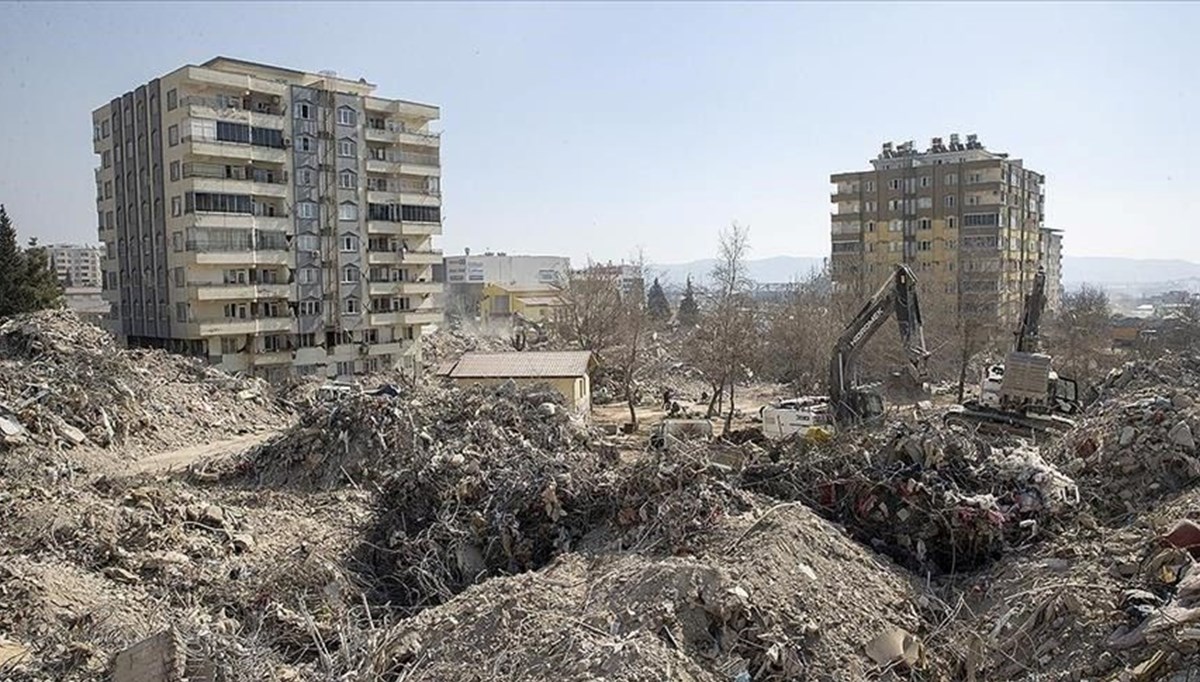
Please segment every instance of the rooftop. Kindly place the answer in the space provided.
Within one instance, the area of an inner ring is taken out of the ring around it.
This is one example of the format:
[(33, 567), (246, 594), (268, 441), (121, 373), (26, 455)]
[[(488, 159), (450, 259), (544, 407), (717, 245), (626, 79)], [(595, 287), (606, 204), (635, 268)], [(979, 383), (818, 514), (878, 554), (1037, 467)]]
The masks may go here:
[(470, 352), (464, 354), (447, 374), (452, 378), (549, 378), (576, 377), (586, 375), (592, 359), (591, 351), (554, 351), (550, 352), (500, 352), (496, 353)]

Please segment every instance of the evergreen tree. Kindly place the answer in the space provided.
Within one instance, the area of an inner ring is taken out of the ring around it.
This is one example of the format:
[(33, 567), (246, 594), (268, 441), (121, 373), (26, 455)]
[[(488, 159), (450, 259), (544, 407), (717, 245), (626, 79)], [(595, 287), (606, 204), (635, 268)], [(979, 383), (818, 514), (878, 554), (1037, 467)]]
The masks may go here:
[(25, 306), (22, 312), (29, 312), (48, 308), (59, 307), (62, 295), (62, 288), (50, 266), (48, 255), (44, 247), (38, 246), (36, 238), (30, 238), (28, 246), (23, 253), (24, 267), (24, 277), (21, 286), (23, 293), (21, 297)]
[(690, 275), (687, 279), (685, 291), (678, 307), (677, 314), (677, 318), (680, 323), (687, 326), (693, 326), (697, 323), (699, 315), (699, 311)]
[(0, 318), (19, 312), (18, 301), (19, 296), (18, 287), (23, 271), (21, 254), (17, 245), (16, 230), (8, 216), (4, 206), (0, 203)]
[(647, 308), (649, 317), (656, 322), (662, 322), (668, 320), (671, 315), (670, 305), (660, 284), (658, 278), (655, 278), (649, 291), (647, 299)]
[(18, 248), (16, 230), (3, 205), (0, 205), (0, 317), (58, 306), (61, 300), (62, 290), (49, 264), (45, 249), (37, 245), (36, 237), (30, 240), (28, 248), (23, 251)]

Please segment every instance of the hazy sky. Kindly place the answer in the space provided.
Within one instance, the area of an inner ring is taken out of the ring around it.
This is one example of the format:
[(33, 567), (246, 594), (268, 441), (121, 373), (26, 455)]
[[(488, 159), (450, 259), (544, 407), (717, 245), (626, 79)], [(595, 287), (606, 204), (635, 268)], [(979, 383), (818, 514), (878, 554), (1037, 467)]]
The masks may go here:
[(1200, 259), (1197, 153), (1200, 149), (1200, 5), (1188, 3), (720, 4), (714, 3), (408, 4), (0, 3), (0, 197), (24, 234), (50, 241), (96, 241), (90, 111), (141, 82), (219, 54), (314, 71), (326, 69), (379, 84), (378, 94), (439, 104), (443, 109), (444, 247), (618, 259), (641, 247), (652, 262), (679, 262), (711, 255), (719, 228), (735, 220), (750, 226), (753, 256), (828, 254), (830, 172), (863, 168), (884, 140), (915, 140), (923, 149), (931, 136), (975, 132), (989, 149), (1010, 152), (1047, 176), (1047, 225), (1064, 229), (1067, 254)]

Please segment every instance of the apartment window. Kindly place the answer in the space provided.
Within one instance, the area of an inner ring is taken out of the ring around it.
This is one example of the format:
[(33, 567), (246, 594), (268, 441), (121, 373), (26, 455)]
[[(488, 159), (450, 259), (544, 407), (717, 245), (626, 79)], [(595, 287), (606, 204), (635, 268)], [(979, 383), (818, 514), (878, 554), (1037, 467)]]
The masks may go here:
[(415, 334), (414, 327), (410, 326), (405, 326), (405, 340), (412, 340), (415, 338)]
[(109, 168), (111, 165), (111, 150), (105, 150), (102, 154), (102, 168)]
[(314, 284), (318, 283), (318, 279), (317, 275), (318, 271), (316, 268), (301, 268), (297, 270), (296, 280), (300, 284)]
[(864, 202), (864, 212), (871, 213), (875, 212), (877, 208), (877, 203), (873, 200), (868, 200)]
[(932, 248), (932, 241), (918, 241), (918, 251), (930, 251)]
[(981, 226), (996, 226), (998, 223), (998, 215), (994, 213), (989, 214), (968, 214), (964, 215), (964, 227)]
[[(954, 250), (957, 244), (956, 240), (945, 240), (945, 246), (947, 250)], [(951, 263), (949, 269), (953, 270), (953, 264)]]
[(178, 125), (172, 125), (168, 127), (168, 143), (171, 148), (179, 144), (179, 130)]
[(900, 219), (895, 219), (890, 221), (889, 226), (889, 231), (896, 232), (902, 231), (903, 227), (903, 223)]
[(898, 178), (893, 178), (889, 184), (890, 189), (895, 190), (899, 190), (901, 187), (901, 180)]
[(957, 225), (957, 218), (953, 216), (946, 217), (946, 225), (948, 229), (956, 229)]
[(953, 207), (955, 204), (955, 197), (952, 195), (947, 195), (944, 200), (945, 206), (949, 207)]
[(875, 230), (875, 222), (873, 221), (868, 221), (866, 224), (866, 231), (869, 232), (874, 232)]
[(338, 376), (343, 376), (352, 375), (354, 372), (354, 361), (340, 361), (336, 363), (336, 371)]
[(166, 95), (167, 109), (169, 111), (176, 109), (178, 105), (177, 89), (172, 89), (167, 91)]
[(295, 338), (295, 344), (297, 348), (311, 348), (317, 346), (316, 335), (315, 333), (306, 333), (304, 334), (297, 334)]
[(875, 192), (875, 185), (873, 180), (869, 180), (865, 182), (865, 192)]
[(112, 181), (105, 181), (104, 186), (104, 198), (107, 199), (112, 197), (113, 191), (113, 185)]
[(169, 165), (169, 176), (171, 181), (176, 181), (180, 180), (181, 174), (181, 166), (179, 161), (172, 161)]
[(930, 219), (926, 218), (921, 218), (918, 222), (918, 226), (920, 230), (928, 230), (932, 227)]
[(957, 173), (949, 173), (944, 176), (944, 183), (947, 185), (957, 185)]
[(299, 316), (317, 316), (321, 314), (322, 310), (322, 302), (318, 300), (308, 300), (304, 301), (300, 301), (297, 306)]
[(339, 173), (339, 188), (346, 189), (354, 189), (357, 185), (356, 173), (349, 170), (344, 170)]
[(301, 103), (297, 108), (297, 116), (302, 119), (310, 119), (312, 111), (310, 105), (307, 103)]
[(107, 139), (110, 135), (110, 127), (109, 120), (106, 119), (101, 122), (101, 137)]
[(897, 199), (891, 199), (888, 203), (888, 209), (891, 211), (898, 211), (902, 209), (903, 204), (901, 200)]
[(316, 205), (311, 202), (301, 202), (296, 205), (298, 218), (311, 219), (316, 218)]
[(306, 136), (302, 136), (298, 138), (298, 145), (301, 151), (308, 152), (312, 151), (312, 139)]
[(177, 196), (171, 197), (171, 213), (172, 217), (178, 217), (182, 215), (182, 204), (181, 197)]
[(982, 173), (971, 173), (968, 178), (968, 183), (978, 183), (982, 182)]
[(185, 286), (185, 269), (182, 267), (178, 267), (174, 269), (174, 274), (175, 286), (180, 287)]
[(360, 303), (358, 299), (354, 298), (348, 298), (343, 300), (343, 304), (342, 309), (344, 314), (355, 315), (361, 313)]
[(932, 198), (927, 196), (923, 197), (919, 197), (917, 200), (917, 207), (923, 209), (927, 209), (932, 208)]
[(343, 106), (338, 109), (337, 116), (337, 120), (340, 125), (344, 125), (351, 126), (356, 125), (356, 114), (355, 110), (349, 107)]
[(297, 169), (297, 184), (303, 186), (311, 186), (313, 183), (311, 170), (306, 168)]
[(352, 266), (347, 266), (342, 271), (341, 282), (345, 284), (357, 283), (359, 281), (360, 273), (356, 267)]
[(931, 178), (928, 176), (923, 176), (919, 178), (919, 186), (923, 188), (925, 187), (929, 187), (931, 183)]
[(319, 250), (319, 238), (314, 235), (301, 235), (296, 238), (297, 249), (301, 251), (316, 252)]
[(177, 322), (186, 322), (188, 317), (188, 304), (185, 302), (180, 302), (176, 304), (176, 309), (175, 313)]
[(241, 337), (220, 337), (220, 349), (222, 354), (236, 354), (242, 352), (241, 345)]
[(344, 235), (341, 239), (341, 251), (345, 253), (353, 253), (358, 251), (358, 238), (354, 235)]
[(351, 202), (345, 202), (339, 205), (339, 209), (338, 216), (340, 220), (346, 220), (350, 221), (357, 220), (358, 216), (357, 211), (357, 205)]
[(363, 342), (369, 344), (379, 344), (378, 329), (368, 329), (363, 331)]
[(350, 139), (341, 139), (338, 143), (338, 155), (342, 157), (354, 158), (356, 155), (356, 143)]
[(246, 284), (248, 280), (247, 275), (247, 271), (244, 269), (228, 269), (223, 272), (223, 282), (226, 284)]

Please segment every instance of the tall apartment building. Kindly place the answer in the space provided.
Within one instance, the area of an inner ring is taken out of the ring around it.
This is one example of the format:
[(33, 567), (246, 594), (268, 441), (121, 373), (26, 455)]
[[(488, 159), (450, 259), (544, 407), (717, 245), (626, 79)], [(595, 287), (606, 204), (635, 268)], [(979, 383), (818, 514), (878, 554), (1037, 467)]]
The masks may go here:
[[(940, 314), (958, 314), (993, 328), (1008, 329), (1018, 320), (1023, 300), (1039, 265), (1044, 265), (1043, 242), (1045, 189), (1044, 176), (1025, 167), (1022, 161), (987, 149), (971, 134), (962, 143), (958, 135), (951, 135), (948, 144), (935, 137), (926, 151), (917, 151), (911, 141), (898, 145), (885, 143), (871, 170), (832, 174), (833, 194), (831, 273), (836, 289), (861, 298), (874, 290), (895, 262), (908, 263), (918, 275), (921, 292), (952, 304), (940, 308)], [(1061, 288), (1057, 269), (1051, 286)]]
[(1046, 301), (1047, 310), (1051, 312), (1057, 312), (1061, 310), (1063, 294), (1062, 273), (1062, 231), (1050, 228), (1042, 228), (1041, 233), (1042, 240), (1041, 251), (1042, 257), (1041, 261), (1046, 273)]
[(112, 329), (130, 346), (154, 346), (203, 357), (227, 370), (278, 378), (291, 372), (339, 377), (394, 367), (416, 367), (423, 328), (441, 319), (431, 267), (442, 260), (431, 239), (440, 233), (440, 136), (428, 126), (440, 116), (436, 106), (373, 96), (374, 84), (337, 77), (333, 72), (310, 73), (218, 56), (204, 64), (184, 66), (118, 97), (93, 112), (99, 234), (107, 249), (103, 263), (105, 297), (112, 305)]
[(87, 245), (65, 244), (53, 244), (45, 247), (50, 266), (62, 286), (70, 288), (78, 288), (99, 289), (102, 285), (101, 257), (102, 249)]

